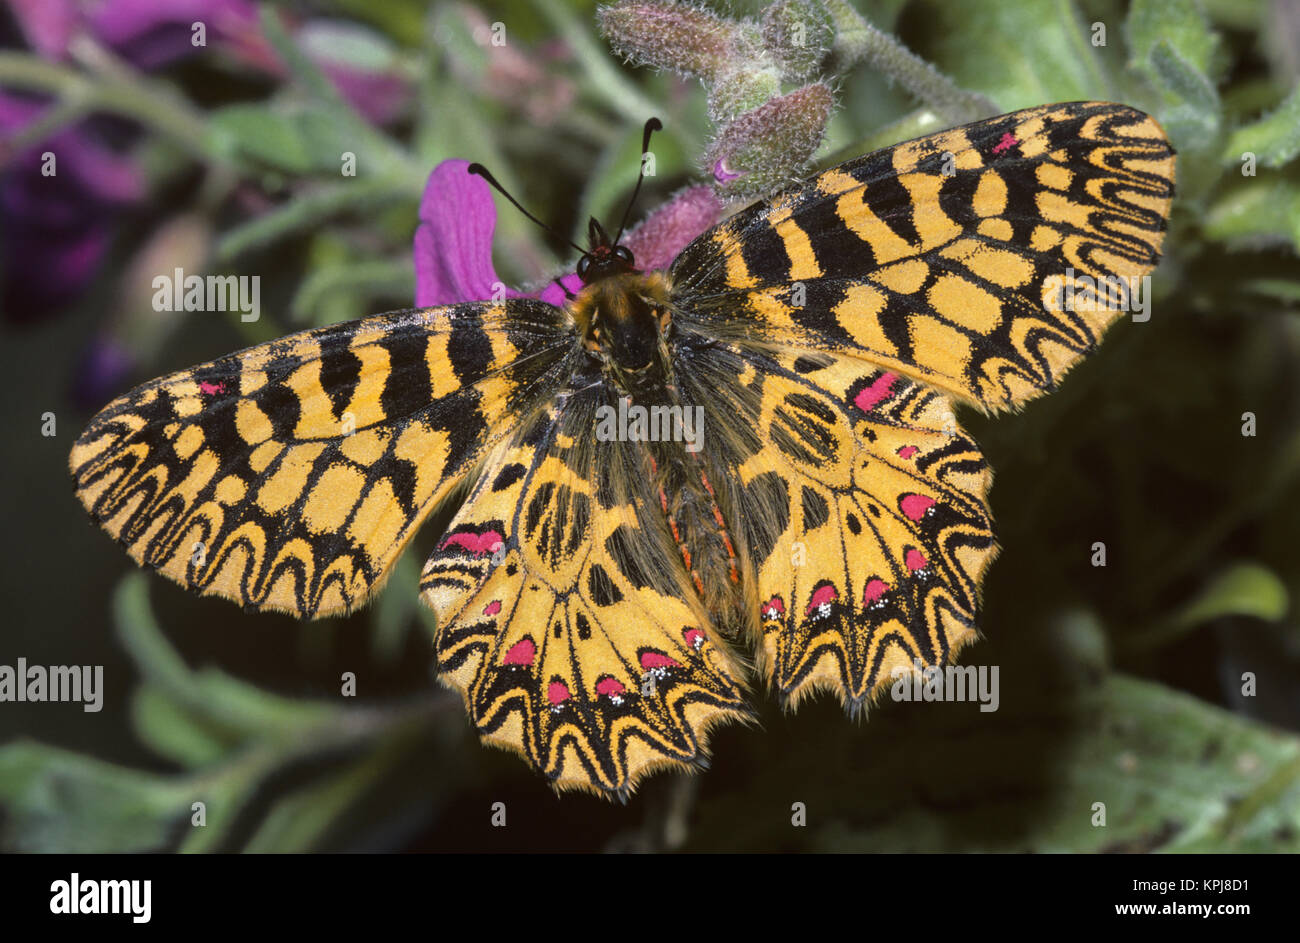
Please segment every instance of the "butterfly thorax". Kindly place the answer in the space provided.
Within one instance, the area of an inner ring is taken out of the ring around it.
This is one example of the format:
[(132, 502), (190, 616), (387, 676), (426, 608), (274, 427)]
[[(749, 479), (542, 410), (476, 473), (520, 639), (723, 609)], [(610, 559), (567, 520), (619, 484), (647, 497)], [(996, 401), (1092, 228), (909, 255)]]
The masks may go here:
[[(599, 361), (611, 389), (630, 406), (644, 407), (650, 416), (665, 415), (702, 425), (694, 404), (684, 402), (674, 379), (668, 338), (671, 324), (670, 284), (665, 273), (622, 272), (592, 280), (571, 302), (568, 309), (582, 335), (584, 348)], [(696, 427), (693, 447), (677, 438), (649, 440), (644, 445), (649, 496), (661, 508), (671, 538), (681, 556), (693, 588), (721, 627), (740, 623), (740, 572), (726, 520), (706, 471), (707, 432)]]
[(663, 373), (667, 366), (665, 343), (670, 320), (668, 301), (669, 283), (665, 273), (624, 272), (596, 279), (587, 284), (569, 304), (569, 310), (583, 339), (583, 346), (601, 360), (607, 374), (620, 385), (633, 387), (646, 384), (648, 373)]

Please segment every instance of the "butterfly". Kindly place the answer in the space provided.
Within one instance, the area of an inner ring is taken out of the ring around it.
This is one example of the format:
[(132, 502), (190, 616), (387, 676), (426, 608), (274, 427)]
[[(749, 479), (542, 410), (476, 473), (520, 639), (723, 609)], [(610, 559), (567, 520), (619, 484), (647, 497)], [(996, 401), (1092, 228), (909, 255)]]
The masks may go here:
[(305, 618), (347, 613), (369, 600), (421, 523), (439, 506), (459, 507), (421, 572), (421, 598), (437, 613), (436, 656), (441, 680), (458, 690), (483, 742), (517, 752), (556, 787), (625, 797), (653, 770), (706, 766), (709, 733), (719, 723), (753, 720), (750, 686), (760, 678), (788, 708), (815, 692), (832, 692), (854, 716), (890, 685), (895, 672), (948, 663), (976, 637), (981, 581), (997, 550), (987, 497), (992, 474), (977, 445), (958, 426), (954, 407), (1009, 411), (1054, 388), (1127, 308), (1123, 290), (1156, 266), (1173, 196), (1175, 152), (1153, 118), (1117, 103), (1067, 103), (1016, 111), (860, 156), (736, 213), (690, 242), (665, 271), (639, 271), (630, 252), (592, 222), (592, 243), (577, 265), (583, 287), (560, 307), (524, 297), (397, 312), (290, 335), (136, 387), (94, 416), (70, 454), (77, 497), (136, 561), (195, 591)]

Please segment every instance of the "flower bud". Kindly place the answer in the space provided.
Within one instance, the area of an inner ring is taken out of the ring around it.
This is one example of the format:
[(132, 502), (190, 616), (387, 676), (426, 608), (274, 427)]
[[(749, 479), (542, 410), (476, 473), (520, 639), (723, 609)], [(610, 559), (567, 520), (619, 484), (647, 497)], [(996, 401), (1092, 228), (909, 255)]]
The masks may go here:
[(615, 51), (633, 63), (671, 70), (709, 80), (731, 59), (737, 24), (704, 9), (670, 0), (623, 0), (612, 5), (599, 8), (597, 15), (599, 28)]
[(821, 67), (835, 40), (835, 29), (830, 11), (822, 0), (778, 0), (763, 13), (761, 30), (764, 45), (780, 67), (784, 78), (792, 82), (803, 81), (815, 74)]
[(752, 196), (771, 192), (797, 179), (805, 168), (821, 142), (833, 102), (831, 88), (823, 82), (817, 82), (776, 98), (740, 116), (724, 127), (707, 152), (707, 164), (720, 191), (730, 196)]

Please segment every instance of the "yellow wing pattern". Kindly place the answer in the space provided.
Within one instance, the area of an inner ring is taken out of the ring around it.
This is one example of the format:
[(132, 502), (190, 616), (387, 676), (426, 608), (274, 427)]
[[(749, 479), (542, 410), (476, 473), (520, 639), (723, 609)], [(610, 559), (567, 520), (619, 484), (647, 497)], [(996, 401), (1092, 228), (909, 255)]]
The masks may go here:
[(752, 336), (782, 346), (853, 354), (989, 410), (1012, 407), (1053, 388), (1069, 368), (1095, 347), (1103, 331), (1140, 297), (1133, 290), (1158, 260), (1173, 193), (1175, 153), (1155, 120), (1125, 105), (1073, 102), (1024, 110), (911, 141), (854, 160), (814, 177), (807, 185), (746, 209), (697, 239), (675, 260), (672, 270), (676, 300), (707, 332), (730, 338)]
[[(302, 333), (145, 384), (109, 404), (78, 439), (70, 459), (79, 500), (137, 561), (198, 592), (307, 618), (346, 612), (367, 601), (423, 519), (462, 485), (468, 496), (423, 569), (421, 595), (439, 616), (435, 649), (443, 681), (459, 691), (483, 741), (520, 753), (557, 787), (624, 797), (653, 769), (702, 767), (713, 725), (750, 718), (735, 643), (749, 641), (765, 678), (789, 707), (815, 691), (834, 692), (854, 715), (889, 683), (894, 669), (945, 663), (976, 636), (981, 579), (997, 552), (987, 498), (992, 472), (952, 412), (957, 403), (1004, 410), (1052, 389), (1115, 320), (1141, 300), (1137, 281), (1157, 263), (1173, 192), (1174, 151), (1150, 117), (1117, 104), (1073, 103), (1019, 111), (865, 155), (737, 214), (693, 241), (672, 264), (662, 375), (615, 379), (585, 347), (573, 312), (526, 299), (402, 312)], [(687, 450), (677, 441), (597, 441), (597, 411), (635, 402), (639, 408), (699, 410), (703, 439)]]
[(654, 507), (634, 499), (646, 479), (646, 454), (626, 443), (608, 443), (593, 451), (591, 399), (605, 391), (592, 389), (567, 401), (559, 411), (495, 452), (425, 568), (421, 582), (423, 598), (438, 615), (437, 653), (443, 681), (462, 692), (470, 718), (486, 743), (521, 753), (560, 789), (581, 788), (626, 797), (640, 777), (660, 767), (690, 768), (705, 765), (707, 732), (716, 723), (750, 717), (738, 680), (739, 672), (689, 587)]
[(472, 304), (387, 315), (304, 332), (144, 384), (109, 404), (92, 419), (70, 454), (77, 496), (90, 513), (137, 561), (200, 593), (223, 596), (253, 610), (279, 610), (308, 618), (347, 612), (367, 600), (427, 513), (452, 490), (489, 445), (519, 421), (519, 406), (551, 395), (548, 370), (573, 347), (555, 308), (538, 302), (513, 302), (509, 318), (502, 305)]

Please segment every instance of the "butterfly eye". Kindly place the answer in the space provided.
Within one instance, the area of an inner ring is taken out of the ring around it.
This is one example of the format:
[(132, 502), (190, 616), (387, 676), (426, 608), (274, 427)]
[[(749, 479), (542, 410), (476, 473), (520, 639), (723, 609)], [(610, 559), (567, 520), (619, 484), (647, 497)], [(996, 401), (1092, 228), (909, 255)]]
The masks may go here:
[(576, 273), (580, 279), (585, 280), (590, 267), (590, 257), (584, 254), (578, 261), (576, 268)]
[(629, 249), (621, 245), (613, 247), (613, 254), (620, 260), (629, 264), (633, 263), (634, 259), (633, 255)]

